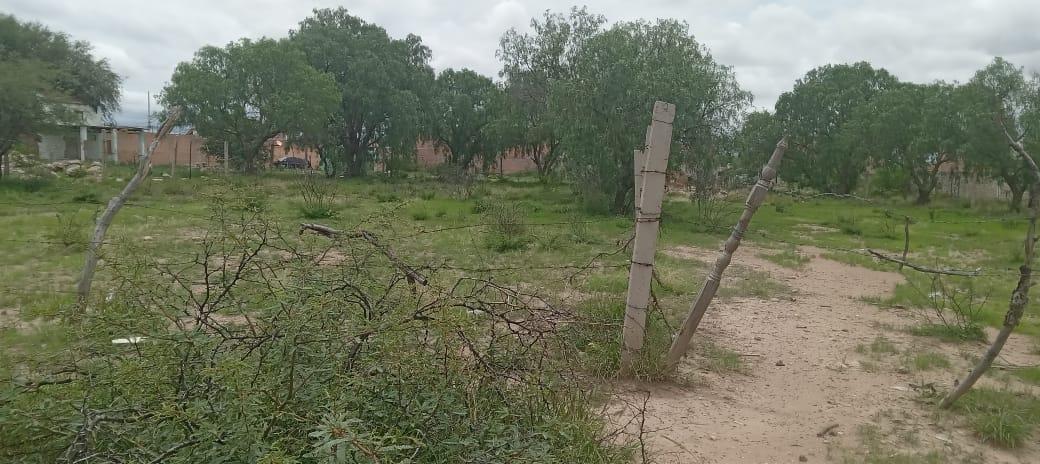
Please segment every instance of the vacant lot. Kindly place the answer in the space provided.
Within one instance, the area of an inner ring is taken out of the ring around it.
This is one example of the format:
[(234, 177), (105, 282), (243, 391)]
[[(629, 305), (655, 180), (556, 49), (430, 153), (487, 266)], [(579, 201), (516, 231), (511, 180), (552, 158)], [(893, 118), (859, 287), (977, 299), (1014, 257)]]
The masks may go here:
[[(430, 278), (430, 289), (473, 277), (507, 289), (528, 308), (555, 308), (553, 322), (573, 373), (559, 389), (596, 391), (570, 404), (589, 412), (588, 449), (573, 452), (569, 458), (620, 462), (632, 456), (670, 462), (1033, 462), (1040, 458), (1036, 427), (1040, 420), (1040, 319), (1031, 308), (994, 372), (950, 414), (936, 413), (934, 403), (985, 349), (982, 343), (1000, 322), (1017, 272), (1025, 220), (1000, 208), (947, 202), (940, 206), (916, 207), (901, 201), (881, 202), (775, 193), (759, 211), (690, 354), (675, 378), (663, 377), (651, 356), (642, 364), (639, 383), (614, 381), (632, 227), (632, 218), (588, 213), (595, 206), (578, 203), (568, 185), (543, 184), (529, 178), (490, 178), (468, 185), (448, 184), (421, 173), (398, 178), (335, 181), (284, 174), (230, 178), (208, 174), (175, 180), (156, 172), (115, 220), (94, 291), (98, 301), (117, 300), (143, 278), (162, 278), (143, 269), (196, 265), (218, 230), (214, 225), (228, 209), (264, 217), (265, 233), (283, 243), (325, 249), (310, 264), (319, 268), (362, 267), (360, 246), (350, 240), (332, 248), (324, 237), (297, 234), (300, 222), (319, 223), (343, 231), (368, 230), (403, 263)], [(48, 387), (25, 381), (76, 340), (72, 293), (93, 216), (129, 176), (129, 171), (110, 170), (102, 182), (60, 179), (49, 183), (0, 183), (0, 371), (6, 384), (0, 407), (12, 411), (33, 410), (13, 395), (29, 390), (44, 402)], [(707, 268), (742, 205), (742, 192), (735, 192), (722, 204), (723, 215), (707, 214), (682, 194), (672, 193), (665, 206), (647, 351), (660, 354), (704, 279)], [(911, 217), (909, 261), (932, 267), (978, 270), (978, 277), (934, 278), (870, 258), (867, 247), (896, 257), (903, 252), (905, 217)], [(134, 337), (155, 329), (134, 321), (101, 335), (110, 338)], [(229, 324), (250, 325), (257, 308), (221, 314)], [(495, 366), (472, 347), (460, 357)], [(298, 425), (320, 430), (322, 425), (301, 420)], [(620, 445), (616, 454), (594, 451)], [(324, 190), (307, 187), (318, 181)]]

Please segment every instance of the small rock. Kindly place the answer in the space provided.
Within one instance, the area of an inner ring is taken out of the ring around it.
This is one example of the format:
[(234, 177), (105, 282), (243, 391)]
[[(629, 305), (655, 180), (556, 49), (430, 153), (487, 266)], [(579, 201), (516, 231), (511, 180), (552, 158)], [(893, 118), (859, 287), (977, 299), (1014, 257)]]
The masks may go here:
[(785, 365), (784, 361), (780, 360), (779, 360), (774, 364), (777, 366), (785, 366)]
[(713, 441), (716, 441), (717, 439), (718, 438), (714, 435), (709, 435), (709, 439)]
[(753, 338), (755, 339), (753, 340), (758, 341), (762, 341), (762, 337), (757, 336)]
[(799, 459), (798, 457), (799, 462), (807, 462), (808, 460), (808, 458), (804, 455), (799, 455)]
[(144, 236), (140, 238), (143, 240), (146, 241), (154, 240), (152, 236)]

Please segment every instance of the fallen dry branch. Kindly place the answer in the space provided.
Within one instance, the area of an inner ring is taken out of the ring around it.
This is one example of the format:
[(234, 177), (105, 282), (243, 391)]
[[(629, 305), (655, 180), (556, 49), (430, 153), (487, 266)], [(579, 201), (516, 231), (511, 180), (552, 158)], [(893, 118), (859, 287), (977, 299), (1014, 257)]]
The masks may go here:
[(365, 240), (387, 257), (393, 265), (406, 275), (410, 282), (418, 283), (424, 286), (428, 285), (428, 279), (410, 266), (404, 263), (391, 248), (381, 244), (375, 235), (370, 232), (364, 230), (360, 230), (350, 233), (346, 233), (321, 224), (307, 223), (300, 223), (300, 232), (301, 235), (308, 230), (330, 238), (337, 237), (359, 238)]
[(969, 270), (947, 269), (938, 269), (930, 268), (912, 263), (902, 259), (891, 257), (871, 249), (866, 249), (870, 254), (880, 259), (898, 264), (902, 267), (903, 266), (909, 267), (920, 272), (935, 274), (970, 277), (976, 277), (982, 274), (981, 269)]
[(818, 437), (825, 437), (831, 435), (835, 435), (835, 430), (841, 425), (837, 423), (832, 423), (824, 428), (819, 432), (817, 434)]

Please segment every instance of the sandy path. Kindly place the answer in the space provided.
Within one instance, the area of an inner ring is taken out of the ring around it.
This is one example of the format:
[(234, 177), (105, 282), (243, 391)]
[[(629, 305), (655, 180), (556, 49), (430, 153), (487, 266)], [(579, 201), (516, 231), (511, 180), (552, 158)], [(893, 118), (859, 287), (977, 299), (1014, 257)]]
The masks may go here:
[[(904, 346), (919, 343), (904, 333), (880, 328), (887, 324), (904, 326), (909, 320), (861, 301), (862, 297), (887, 295), (903, 279), (901, 275), (856, 267), (819, 257), (819, 250), (801, 249), (813, 259), (800, 270), (787, 269), (756, 256), (761, 251), (747, 246), (738, 251), (733, 263), (767, 272), (798, 290), (794, 298), (732, 300), (713, 303), (698, 334), (743, 354), (750, 373), (719, 375), (698, 371), (687, 361), (679, 369), (693, 380), (693, 385), (631, 384), (619, 386), (627, 403), (640, 404), (647, 391), (645, 438), (654, 462), (711, 463), (771, 463), (840, 460), (835, 452), (856, 447), (858, 426), (897, 412), (906, 420), (921, 421), (925, 430), (915, 448), (924, 450), (951, 446), (951, 436), (967, 432), (933, 430), (925, 411), (913, 399), (918, 395), (906, 386), (912, 382), (949, 382), (953, 374), (943, 372), (909, 375), (886, 369), (869, 372), (859, 364), (855, 348), (883, 335)], [(716, 253), (701, 249), (681, 247), (665, 251), (672, 256), (710, 262)], [(985, 451), (989, 462), (1033, 462), (1010, 454)], [(816, 434), (830, 424), (837, 424), (836, 435), (820, 437)], [(618, 407), (618, 418), (630, 413), (631, 407)]]

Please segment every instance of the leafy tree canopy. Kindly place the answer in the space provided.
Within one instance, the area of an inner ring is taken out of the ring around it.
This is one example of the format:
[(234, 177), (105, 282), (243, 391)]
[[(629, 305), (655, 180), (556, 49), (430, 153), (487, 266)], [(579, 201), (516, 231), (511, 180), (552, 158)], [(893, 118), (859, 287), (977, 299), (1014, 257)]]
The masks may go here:
[(549, 107), (549, 95), (552, 87), (574, 76), (576, 59), (587, 41), (602, 30), (606, 18), (588, 12), (585, 8), (573, 7), (567, 15), (546, 11), (541, 20), (534, 19), (530, 22), (532, 33), (521, 33), (514, 28), (506, 32), (500, 40), (500, 47), (496, 54), (504, 66), (500, 74), (506, 81), (505, 97), (508, 110), (501, 113), (495, 124), (508, 144), (530, 157), (536, 164), (540, 177), (544, 178), (554, 170), (561, 156), (561, 135), (554, 124)]
[(193, 125), (207, 140), (208, 150), (219, 154), (224, 141), (229, 142), (231, 160), (246, 170), (254, 170), (262, 166), (266, 158), (265, 142), (282, 132), (290, 139), (321, 131), (338, 101), (335, 84), (330, 76), (312, 68), (301, 51), (287, 40), (265, 39), (254, 41), (245, 38), (221, 48), (209, 46), (199, 49), (191, 61), (180, 63), (160, 98), (165, 106), (181, 106), (184, 110), (183, 121)]
[(776, 115), (790, 139), (784, 165), (785, 179), (805, 187), (836, 193), (849, 193), (856, 187), (860, 177), (865, 170), (870, 153), (869, 148), (842, 133), (856, 108), (874, 98), (885, 90), (897, 84), (897, 79), (883, 69), (875, 69), (866, 61), (853, 64), (827, 65), (813, 69), (797, 82), (792, 90), (781, 95), (776, 104)]
[(938, 182), (940, 169), (945, 165), (959, 161), (962, 157), (967, 141), (965, 137), (965, 114), (958, 103), (956, 86), (940, 82), (926, 85), (906, 83), (894, 86), (856, 109), (843, 135), (856, 139), (847, 143), (869, 146), (876, 155), (876, 162), (881, 168), (893, 169), (905, 175), (917, 195), (916, 203), (923, 204), (928, 203)]
[(588, 40), (575, 59), (573, 77), (555, 86), (550, 94), (550, 110), (561, 133), (568, 172), (588, 201), (604, 204), (612, 211), (621, 212), (631, 208), (633, 181), (633, 150), (642, 147), (653, 104), (658, 100), (673, 103), (677, 108), (673, 138), (675, 163), (681, 163), (688, 154), (717, 152), (721, 146), (720, 138), (735, 133), (739, 117), (751, 99), (750, 94), (740, 89), (730, 68), (717, 64), (704, 47), (694, 39), (685, 23), (672, 20), (660, 20), (654, 23), (636, 22), (620, 23)]
[(314, 10), (313, 15), (301, 22), (298, 29), (290, 32), (291, 40), (302, 49), (309, 63), (316, 69), (333, 76), (339, 95), (337, 108), (326, 120), (322, 131), (313, 135), (312, 141), (322, 154), (328, 174), (341, 170), (352, 176), (363, 175), (367, 163), (372, 162), (381, 150), (396, 157), (406, 157), (414, 153), (416, 139), (422, 134), (424, 125), (423, 109), (429, 100), (433, 74), (429, 64), (431, 53), (418, 36), (410, 35), (403, 39), (392, 39), (383, 28), (351, 15), (343, 8)]
[(449, 149), (449, 161), (456, 166), (469, 167), (478, 156), (484, 157), (485, 162), (492, 161), (495, 151), (488, 126), (492, 119), (499, 90), (489, 78), (468, 69), (459, 70), (447, 69), (438, 75), (435, 84), (435, 92), (430, 111), (433, 119), (432, 132), (437, 143)]
[(12, 16), (0, 14), (0, 61), (4, 69), (0, 73), (0, 156), (7, 162), (7, 153), (22, 136), (38, 133), (42, 128), (59, 121), (74, 122), (75, 115), (55, 103), (80, 103), (90, 106), (106, 117), (119, 107), (121, 78), (112, 71), (107, 60), (94, 59), (88, 42), (71, 40), (66, 34), (52, 31), (37, 23), (22, 22)]
[[(976, 173), (1001, 180), (1011, 191), (1010, 208), (1019, 211), (1024, 193), (1032, 183), (1030, 170), (1019, 157), (1011, 153), (1004, 129), (1014, 138), (1025, 136), (1023, 142), (1029, 152), (1040, 151), (1040, 139), (1036, 135), (1040, 129), (1040, 76), (1027, 77), (1022, 69), (997, 56), (992, 63), (977, 72), (963, 89), (963, 100), (969, 121), (967, 126), (969, 146), (966, 162)], [(1040, 192), (1031, 192), (1031, 202)]]

